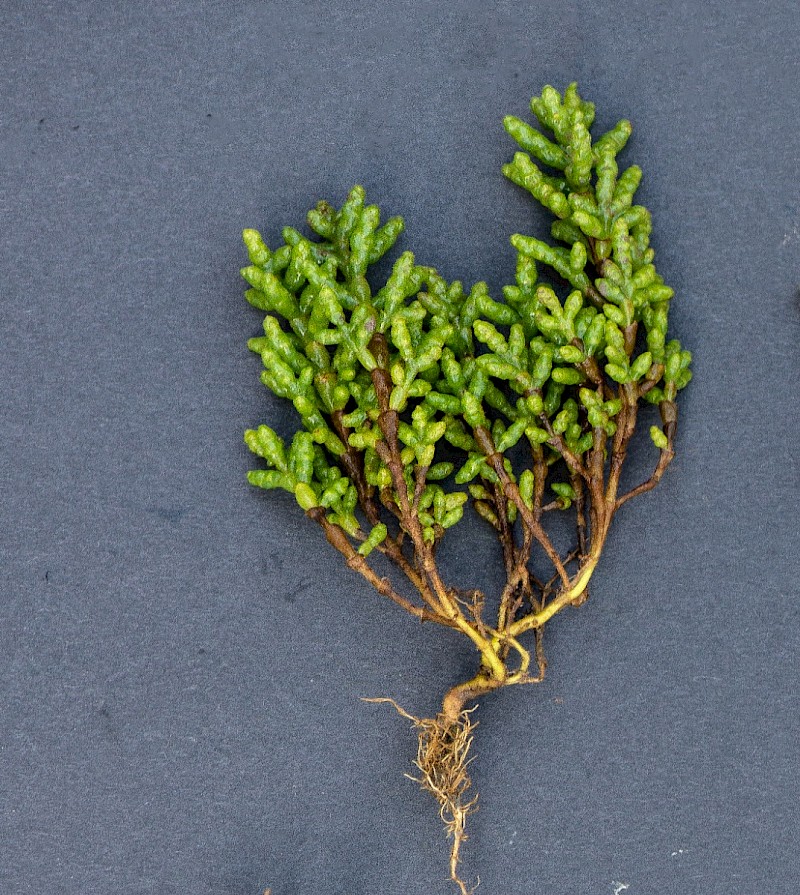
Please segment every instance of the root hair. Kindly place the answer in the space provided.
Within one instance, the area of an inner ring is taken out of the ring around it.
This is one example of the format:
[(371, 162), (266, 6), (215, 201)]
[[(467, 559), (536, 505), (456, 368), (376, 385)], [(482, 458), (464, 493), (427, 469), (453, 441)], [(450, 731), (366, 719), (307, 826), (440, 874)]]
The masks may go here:
[(471, 716), (474, 709), (464, 710), (454, 720), (441, 713), (433, 718), (417, 718), (406, 711), (391, 698), (364, 700), (370, 702), (386, 702), (392, 705), (401, 716), (411, 721), (418, 733), (418, 751), (414, 764), (419, 773), (406, 775), (434, 796), (439, 806), (439, 814), (451, 843), (449, 868), (451, 881), (457, 885), (461, 895), (472, 895), (476, 887), (469, 888), (458, 872), (461, 848), (467, 837), (465, 830), (467, 817), (477, 809), (478, 795), (469, 793), (472, 783), (467, 770), (471, 760), (468, 756), (477, 722), (473, 722)]

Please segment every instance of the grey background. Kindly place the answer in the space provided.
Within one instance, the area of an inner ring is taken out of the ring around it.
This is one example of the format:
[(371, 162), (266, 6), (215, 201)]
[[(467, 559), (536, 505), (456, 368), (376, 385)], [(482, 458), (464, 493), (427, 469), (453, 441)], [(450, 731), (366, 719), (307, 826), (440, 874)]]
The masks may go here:
[[(0, 775), (0, 892), (251, 895), (446, 893), (444, 844), (433, 805), (403, 777), (415, 746), (405, 721), (358, 698), (389, 694), (415, 713), (433, 713), (443, 690), (474, 667), (469, 650), (445, 632), (418, 626), (350, 574), (290, 500), (249, 489), (242, 429), (266, 420), (286, 430), (292, 418), (258, 383), (259, 362), (244, 346), (261, 321), (242, 298), (240, 229), (256, 225), (270, 243), (322, 196), (339, 203), (354, 182), (408, 226), (402, 244), (450, 278), (487, 279), (494, 294), (513, 277), (512, 231), (543, 232), (545, 218), (498, 171), (514, 149), (500, 127), (503, 113), (525, 114), (531, 93), (575, 79), (598, 106), (600, 128), (628, 116), (636, 129), (624, 159), (645, 167), (642, 200), (652, 209), (660, 270), (676, 291), (672, 329), (695, 353), (695, 379), (683, 398), (677, 460), (660, 487), (620, 513), (588, 605), (553, 622), (548, 639), (549, 677), (540, 687), (509, 689), (482, 705), (473, 769), (483, 803), (468, 844), (466, 873), (487, 893), (561, 895), (795, 893), (798, 797), (797, 602), (798, 274), (800, 258), (798, 15), (794, 3), (768, 2), (423, 3), (96, 2), (4, 2), (0, 11), (2, 199), (0, 207), (2, 302), (2, 545)], [(488, 587), (498, 580), (490, 537), (476, 524), (445, 562), (450, 574)], [(633, 459), (632, 481), (652, 462), (646, 449)]]

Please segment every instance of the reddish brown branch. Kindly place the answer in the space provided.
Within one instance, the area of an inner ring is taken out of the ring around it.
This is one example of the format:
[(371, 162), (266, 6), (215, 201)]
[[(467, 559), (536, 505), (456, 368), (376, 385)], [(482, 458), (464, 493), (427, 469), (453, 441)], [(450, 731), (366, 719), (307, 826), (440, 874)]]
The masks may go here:
[(343, 529), (328, 520), (324, 507), (315, 507), (307, 511), (308, 516), (322, 526), (328, 542), (345, 557), (348, 567), (362, 575), (381, 595), (385, 596), (422, 621), (432, 621), (443, 625), (453, 627), (452, 621), (434, 610), (424, 607), (417, 606), (396, 592), (387, 578), (378, 576), (363, 557), (354, 548)]
[(388, 360), (388, 347), (383, 333), (375, 333), (370, 342), (370, 350), (377, 363), (371, 374), (380, 413), (378, 422), (383, 438), (376, 446), (376, 451), (391, 475), (401, 527), (408, 533), (413, 544), (417, 568), (430, 583), (436, 600), (436, 610), (441, 614), (452, 619), (464, 617), (455, 600), (442, 581), (436, 565), (432, 548), (425, 541), (418, 515), (409, 497), (409, 488), (404, 475), (399, 438), (399, 414), (389, 405), (393, 384), (387, 367)]
[(515, 504), (523, 522), (523, 526), (529, 529), (532, 535), (545, 551), (557, 571), (566, 584), (569, 580), (560, 558), (551, 541), (532, 511), (524, 501), (515, 482), (512, 481), (505, 468), (502, 455), (497, 452), (490, 432), (484, 426), (476, 426), (473, 431), (476, 442), (486, 457), (487, 463), (495, 472), (503, 486), (506, 496)]
[(363, 453), (352, 447), (349, 442), (350, 430), (343, 424), (343, 413), (340, 409), (331, 413), (331, 419), (337, 434), (345, 447), (345, 452), (338, 459), (345, 473), (355, 486), (359, 503), (371, 525), (377, 525), (380, 521), (380, 511), (374, 500), (374, 488), (367, 483), (364, 470)]
[(672, 401), (663, 401), (660, 406), (664, 434), (667, 439), (667, 446), (661, 449), (657, 465), (651, 477), (616, 500), (614, 509), (615, 513), (627, 501), (656, 487), (675, 455), (673, 444), (677, 425), (677, 405)]

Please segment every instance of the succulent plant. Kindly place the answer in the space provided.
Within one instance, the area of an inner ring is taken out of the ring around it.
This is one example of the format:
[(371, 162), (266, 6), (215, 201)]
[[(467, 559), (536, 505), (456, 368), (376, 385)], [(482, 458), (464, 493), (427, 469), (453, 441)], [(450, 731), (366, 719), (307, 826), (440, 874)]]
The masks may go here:
[[(595, 140), (590, 135), (595, 110), (572, 83), (562, 95), (549, 85), (530, 104), (541, 130), (514, 116), (504, 118), (505, 129), (521, 148), (502, 172), (552, 214), (552, 244), (520, 233), (510, 237), (517, 254), (516, 277), (499, 302), (481, 281), (468, 290), (403, 251), (383, 284), (376, 283), (369, 270), (394, 246), (405, 226), (398, 216), (381, 225), (381, 213), (356, 185), (339, 210), (322, 201), (306, 217), (313, 237), (286, 226), (281, 247), (270, 251), (256, 230), (243, 231), (251, 265), (243, 269), (249, 303), (266, 313), (262, 335), (247, 343), (263, 360), (262, 381), (271, 392), (294, 403), (299, 428), (287, 444), (266, 424), (245, 434), (246, 443), (267, 465), (248, 474), (253, 486), (288, 490), (352, 570), (414, 617), (459, 631), (475, 645), (477, 665), (474, 677), (449, 689), (435, 718), (410, 717), (419, 730), (419, 782), (436, 796), (451, 839), (450, 878), (466, 893), (458, 866), (466, 816), (476, 807), (466, 769), (474, 701), (503, 686), (540, 681), (545, 673), (542, 628), (561, 609), (584, 602), (616, 512), (631, 499), (655, 487), (673, 458), (677, 417), (676, 395), (689, 382), (691, 354), (667, 334), (672, 290), (655, 270), (650, 213), (633, 200), (643, 172), (634, 164), (620, 173), (617, 160), (632, 131), (626, 119)], [(494, 595), (455, 587), (443, 580), (436, 557), (441, 541), (454, 537), (468, 505), (494, 530), (501, 546), (505, 576)], [(655, 458), (651, 478), (623, 493), (620, 476), (644, 403), (658, 406), (661, 424), (649, 427)], [(560, 555), (549, 530), (551, 514), (573, 514), (574, 548)], [(394, 563), (405, 586), (378, 574), (370, 558), (376, 550)], [(550, 565), (549, 575), (536, 576), (532, 560)]]

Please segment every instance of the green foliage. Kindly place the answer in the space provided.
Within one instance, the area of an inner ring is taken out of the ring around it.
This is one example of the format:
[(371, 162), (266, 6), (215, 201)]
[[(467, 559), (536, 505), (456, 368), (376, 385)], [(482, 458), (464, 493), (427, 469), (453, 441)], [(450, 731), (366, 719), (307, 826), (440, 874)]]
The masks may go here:
[[(302, 424), (289, 449), (266, 425), (246, 434), (247, 444), (270, 468), (249, 474), (254, 485), (291, 491), (304, 511), (324, 506), (329, 519), (354, 537), (363, 527), (356, 511), (360, 498), (384, 494), (387, 506), (400, 500), (387, 456), (381, 418), (388, 409), (398, 414), (397, 438), (406, 498), (415, 501), (426, 539), (433, 542), (462, 518), (466, 483), (478, 481), (489, 487), (498, 480), (488, 453), (504, 454), (522, 443), (533, 460), (519, 467), (504, 458), (509, 478), (531, 500), (534, 476), (563, 476), (558, 460), (573, 474), (584, 455), (607, 448), (601, 435), (613, 436), (621, 406), (644, 399), (664, 408), (690, 380), (690, 354), (666, 336), (672, 291), (657, 273), (650, 244), (651, 214), (633, 200), (643, 172), (634, 165), (620, 172), (617, 159), (632, 131), (627, 120), (593, 140), (594, 106), (581, 98), (574, 83), (562, 95), (549, 85), (530, 104), (541, 130), (514, 116), (504, 118), (504, 127), (521, 148), (502, 172), (554, 215), (551, 243), (519, 233), (510, 238), (518, 254), (515, 282), (504, 289), (504, 302), (493, 300), (483, 282), (466, 291), (459, 281), (448, 283), (431, 267), (418, 265), (412, 252), (400, 253), (384, 283), (376, 283), (369, 269), (392, 248), (404, 228), (400, 217), (382, 224), (378, 206), (367, 204), (363, 187), (355, 186), (339, 210), (322, 201), (306, 216), (312, 237), (287, 226), (282, 232), (283, 244), (272, 252), (255, 230), (243, 231), (251, 265), (243, 269), (249, 303), (266, 313), (262, 334), (248, 344), (263, 360), (262, 382), (276, 395), (292, 401)], [(554, 483), (558, 509), (567, 509), (575, 497), (569, 484)], [(650, 433), (657, 449), (668, 451), (672, 433), (656, 425)], [(386, 407), (376, 391), (375, 370), (386, 371)], [(381, 542), (373, 530), (362, 543), (370, 550)], [(365, 471), (360, 494), (354, 470)], [(489, 432), (489, 442), (476, 440), (477, 430)], [(540, 271), (550, 270), (547, 282), (538, 281)], [(475, 507), (487, 519), (486, 505)]]

